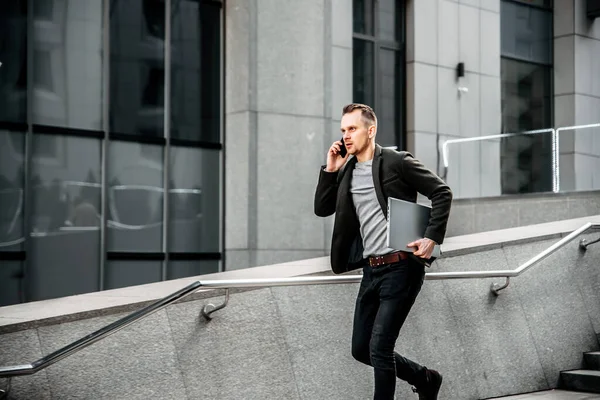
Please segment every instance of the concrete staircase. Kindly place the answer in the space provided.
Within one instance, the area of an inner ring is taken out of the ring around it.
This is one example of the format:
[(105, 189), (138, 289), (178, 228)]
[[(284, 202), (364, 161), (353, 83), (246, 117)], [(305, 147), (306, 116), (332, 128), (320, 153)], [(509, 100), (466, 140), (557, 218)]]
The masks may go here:
[(600, 395), (580, 392), (567, 391), (563, 390), (550, 390), (548, 391), (543, 391), (512, 396), (489, 399), (490, 400), (558, 400), (600, 400)]
[(564, 389), (595, 393), (600, 394), (600, 352), (589, 352), (584, 354), (584, 366), (586, 369), (573, 370), (569, 371), (562, 371), (560, 375), (560, 386)]
[(600, 400), (600, 352), (584, 352), (584, 369), (565, 371), (560, 372), (560, 378), (559, 389), (555, 390), (536, 392), (497, 398), (493, 399), (513, 400)]

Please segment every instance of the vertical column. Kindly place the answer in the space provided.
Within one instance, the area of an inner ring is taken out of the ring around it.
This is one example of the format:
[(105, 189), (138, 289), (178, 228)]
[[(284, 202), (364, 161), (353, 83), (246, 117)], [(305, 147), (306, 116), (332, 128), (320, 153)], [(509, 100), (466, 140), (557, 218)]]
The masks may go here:
[[(555, 90), (554, 102), (555, 116), (555, 125), (559, 127), (600, 123), (600, 78), (598, 74), (600, 67), (600, 19), (589, 19), (586, 15), (586, 5), (584, 1), (555, 0), (554, 25), (554, 36), (555, 66), (554, 76)], [(560, 191), (586, 190), (600, 189), (600, 130), (591, 128), (560, 133), (559, 143), (560, 157)]]
[(104, 0), (102, 25), (103, 29), (103, 55), (102, 59), (103, 93), (102, 128), (104, 135), (101, 152), (101, 175), (100, 179), (101, 185), (101, 208), (100, 245), (99, 290), (104, 291), (105, 271), (107, 256), (107, 242), (106, 238), (107, 216), (107, 168), (109, 133), (110, 83), (110, 1)]
[(331, 38), (326, 29), (329, 1), (293, 3), (270, 0), (251, 1), (231, 0), (226, 3), (227, 33), (226, 65), (227, 75), (226, 89), (228, 101), (226, 115), (227, 130), (226, 193), (226, 239), (228, 269), (308, 258), (323, 254), (323, 222), (313, 215), (312, 199), (319, 166), (323, 160), (323, 137), (331, 122), (326, 118), (328, 80), (325, 76), (326, 54), (331, 48)]
[(165, 257), (162, 265), (161, 274), (161, 278), (163, 281), (167, 279), (167, 270), (169, 262), (169, 194), (170, 186), (169, 182), (170, 170), (170, 129), (171, 107), (171, 19), (171, 0), (165, 1), (165, 48), (164, 61), (165, 65), (164, 90), (164, 129), (165, 145), (163, 155), (163, 209), (162, 250)]
[(24, 283), (23, 288), (24, 295), (21, 301), (29, 301), (32, 296), (31, 289), (30, 279), (32, 256), (31, 234), (32, 228), (31, 214), (32, 210), (31, 187), (31, 168), (33, 136), (32, 130), (33, 110), (33, 42), (34, 44), (33, 29), (33, 0), (27, 0), (27, 130), (25, 144), (24, 205), (24, 236), (25, 240), (24, 247), (26, 253), (26, 257), (23, 268), (24, 272)]
[(224, 172), (225, 180), (225, 244), (227, 264), (224, 269), (236, 269), (250, 267), (250, 247), (251, 238), (256, 241), (255, 207), (250, 206), (256, 202), (256, 163), (251, 161), (256, 153), (252, 148), (255, 139), (251, 139), (251, 135), (256, 135), (256, 111), (255, 100), (257, 96), (256, 89), (256, 28), (257, 21), (256, 0), (227, 0), (225, 4), (225, 99), (225, 124), (227, 133), (224, 139), (226, 155)]
[[(327, 121), (325, 127), (325, 133), (322, 137), (323, 149), (320, 156), (321, 164), (325, 162), (327, 151), (334, 140), (338, 140), (341, 136), (340, 129), (342, 106), (353, 102), (353, 2), (349, 0), (333, 0), (330, 5), (331, 47), (325, 51), (330, 53), (330, 61), (325, 64), (326, 72), (329, 82), (327, 86), (331, 86), (330, 97), (327, 102)], [(333, 217), (324, 219), (324, 250), (329, 253), (331, 246), (331, 240), (333, 225)], [(315, 168), (315, 179), (317, 173)]]
[[(442, 172), (441, 147), (446, 140), (489, 135), (500, 133), (501, 120), (500, 59), (500, 0), (482, 2), (439, 0), (407, 1), (406, 15), (407, 43), (406, 59), (407, 69), (406, 85), (407, 117), (407, 148), (430, 169)], [(500, 194), (500, 148), (498, 142), (483, 141), (449, 146), (449, 164), (447, 180), (457, 198), (489, 196)], [(457, 76), (458, 63), (464, 63), (464, 77)], [(479, 171), (478, 175), (473, 176), (473, 171)]]

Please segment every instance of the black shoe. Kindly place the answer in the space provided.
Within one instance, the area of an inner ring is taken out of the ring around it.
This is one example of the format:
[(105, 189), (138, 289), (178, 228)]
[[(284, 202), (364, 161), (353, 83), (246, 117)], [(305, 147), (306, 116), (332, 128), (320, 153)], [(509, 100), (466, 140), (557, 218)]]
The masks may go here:
[(426, 386), (419, 388), (413, 388), (414, 392), (418, 393), (419, 397), (419, 400), (437, 400), (439, 391), (442, 383), (443, 378), (441, 374), (437, 371), (428, 369), (426, 372)]

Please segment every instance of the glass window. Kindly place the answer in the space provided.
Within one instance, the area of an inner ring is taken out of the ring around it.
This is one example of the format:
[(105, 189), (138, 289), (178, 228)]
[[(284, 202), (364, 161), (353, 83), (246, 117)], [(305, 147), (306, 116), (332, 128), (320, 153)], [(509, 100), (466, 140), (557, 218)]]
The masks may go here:
[(110, 24), (110, 108), (109, 112), (110, 128), (111, 132), (159, 137), (164, 137), (164, 69), (165, 27), (165, 1), (157, 0), (111, 1)]
[(501, 36), (501, 52), (503, 56), (539, 63), (548, 64), (552, 63), (553, 30), (552, 32), (553, 16), (552, 12), (507, 1), (501, 2), (501, 19), (502, 23)]
[(27, 119), (27, 1), (1, 1), (0, 6), (0, 60), (1, 64), (0, 69), (0, 121), (20, 122), (25, 123)]
[(552, 100), (551, 85), (552, 72), (550, 67), (507, 59), (501, 59), (502, 100), (502, 110), (503, 128), (505, 132), (519, 132), (528, 130), (549, 128), (551, 124), (551, 104)]
[(374, 65), (373, 43), (358, 39), (353, 39), (353, 101), (369, 105), (374, 105)]
[(219, 272), (219, 267), (220, 261), (216, 260), (196, 261), (174, 261), (170, 260), (167, 279), (169, 280), (201, 275)]
[(398, 92), (399, 84), (398, 80), (400, 76), (399, 56), (397, 51), (385, 49), (381, 48), (379, 52), (379, 85), (380, 101), (377, 108), (376, 113), (378, 117), (378, 126), (377, 141), (380, 145), (387, 146), (393, 146), (397, 144), (397, 137), (399, 118), (401, 112)]
[(522, 3), (528, 5), (541, 7), (551, 9), (553, 6), (553, 0), (513, 0), (511, 1)]
[(116, 141), (111, 141), (109, 148), (107, 175), (108, 181), (107, 202), (108, 206), (107, 225), (108, 250), (115, 252), (162, 252), (163, 191), (163, 150), (162, 146)]
[(172, 147), (170, 156), (171, 166), (169, 208), (169, 225), (170, 231), (169, 252), (220, 252), (221, 233), (220, 224), (221, 219), (220, 210), (221, 187), (220, 182), (220, 151), (189, 148)]
[[(553, 19), (552, 11), (533, 6), (552, 6), (551, 2), (538, 0), (516, 2), (501, 1), (501, 42), (502, 128), (503, 132), (522, 132), (530, 130), (550, 128), (552, 124), (552, 87), (553, 33), (552, 29)], [(552, 155), (551, 134), (532, 136), (522, 136), (502, 139), (501, 148), (502, 194), (510, 194), (552, 191)]]
[(23, 270), (22, 262), (18, 261), (0, 261), (0, 307), (17, 304), (22, 300)]
[(24, 198), (24, 168), (25, 152), (24, 148), (25, 140), (25, 133), (0, 130), (0, 251), (18, 251), (23, 250), (24, 237), (23, 224)]
[(401, 94), (404, 71), (402, 67), (403, 34), (402, 3), (394, 0), (361, 1), (355, 0), (353, 4), (354, 22), (353, 61), (353, 101), (370, 105), (378, 116), (378, 127), (377, 142), (384, 146), (397, 146), (402, 150), (404, 140), (403, 129), (403, 115)]
[(375, 34), (374, 23), (374, 0), (353, 0), (353, 28), (355, 33), (358, 33), (372, 36)]
[[(551, 67), (516, 61), (508, 59), (501, 59), (502, 87), (502, 120), (504, 132), (521, 132), (529, 130), (548, 128), (552, 126), (551, 107), (552, 96), (551, 85)], [(552, 149), (551, 134), (531, 136), (507, 138), (502, 140), (502, 157), (501, 161), (502, 175), (502, 193), (509, 194), (552, 191)]]
[(34, 9), (33, 32), (33, 111), (32, 118), (34, 123), (62, 127), (97, 130), (102, 129), (102, 91), (103, 87), (102, 70), (102, 29), (103, 1), (97, 0), (60, 1), (33, 0)]
[(156, 282), (162, 281), (162, 261), (110, 261), (106, 263), (105, 282), (105, 289), (107, 290)]
[(172, 17), (172, 35), (171, 58), (172, 68), (171, 107), (171, 138), (220, 143), (221, 85), (221, 7), (217, 4), (188, 0), (174, 2)]
[(399, 20), (399, 9), (402, 5), (402, 3), (395, 0), (378, 0), (378, 10), (377, 14), (378, 20), (379, 37), (384, 40), (395, 41), (400, 41), (401, 26), (402, 26)]
[(33, 138), (31, 177), (31, 193), (32, 205), (30, 243), (31, 252), (30, 257), (31, 272), (28, 276), (29, 300), (39, 300), (70, 295), (98, 290), (98, 281), (100, 253), (101, 195), (100, 181), (101, 141), (94, 139), (36, 134)]

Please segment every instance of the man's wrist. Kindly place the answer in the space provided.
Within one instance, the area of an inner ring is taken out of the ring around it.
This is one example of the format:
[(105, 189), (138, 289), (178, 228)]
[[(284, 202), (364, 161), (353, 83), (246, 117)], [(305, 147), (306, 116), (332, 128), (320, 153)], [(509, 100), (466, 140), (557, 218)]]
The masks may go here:
[(430, 238), (424, 238), (430, 240), (432, 242), (436, 245), (439, 245), (436, 241)]

